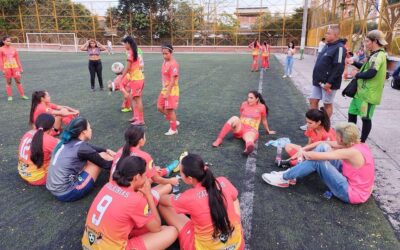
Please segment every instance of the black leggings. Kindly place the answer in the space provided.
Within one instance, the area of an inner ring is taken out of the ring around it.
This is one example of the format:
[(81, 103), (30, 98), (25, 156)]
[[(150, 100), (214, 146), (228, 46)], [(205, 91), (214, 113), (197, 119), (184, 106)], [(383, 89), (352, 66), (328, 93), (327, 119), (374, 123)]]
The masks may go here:
[[(366, 139), (367, 139), (372, 128), (372, 121), (368, 118), (364, 117), (363, 119), (362, 117), (362, 123), (361, 140), (362, 143), (365, 143)], [(348, 113), (348, 122), (350, 122), (356, 124), (357, 122), (357, 115), (355, 115)]]
[(101, 89), (103, 89), (102, 69), (102, 65), (101, 60), (89, 60), (89, 62), (88, 66), (90, 74), (90, 78), (91, 88), (94, 89), (95, 87), (95, 76), (97, 72), (97, 75), (99, 83)]

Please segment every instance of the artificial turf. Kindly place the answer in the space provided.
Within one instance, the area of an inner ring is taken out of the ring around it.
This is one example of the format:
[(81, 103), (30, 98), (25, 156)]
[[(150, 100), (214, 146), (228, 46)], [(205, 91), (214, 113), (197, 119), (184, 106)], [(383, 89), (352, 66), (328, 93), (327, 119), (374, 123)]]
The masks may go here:
[[(325, 187), (316, 176), (311, 176), (288, 190), (276, 188), (265, 184), (259, 176), (264, 172), (278, 170), (273, 165), (275, 150), (263, 145), (267, 140), (285, 136), (298, 143), (307, 142), (298, 128), (303, 122), (306, 107), (304, 99), (289, 80), (280, 79), (281, 67), (273, 57), (271, 68), (264, 74), (263, 94), (270, 108), (269, 124), (271, 129), (277, 130), (277, 136), (268, 136), (261, 130), (257, 156), (251, 238), (246, 242), (250, 249), (262, 249), (351, 248), (362, 249), (366, 248), (399, 249), (400, 245), (388, 221), (372, 199), (362, 205), (347, 205), (335, 199), (327, 200), (322, 197)], [(211, 168), (215, 175), (226, 175), (240, 192), (245, 189), (247, 177), (245, 171), (246, 157), (242, 156), (243, 142), (228, 135), (220, 148), (214, 149), (210, 146), (226, 119), (233, 115), (238, 115), (240, 105), (249, 90), (258, 88), (259, 74), (248, 71), (252, 59), (246, 55), (176, 54), (176, 58), (180, 65), (180, 83), (181, 95), (178, 118), (181, 123), (179, 135), (170, 137), (163, 135), (168, 129), (168, 124), (156, 110), (156, 102), (160, 87), (160, 68), (162, 61), (161, 54), (145, 54), (145, 87), (143, 95), (145, 113), (147, 142), (144, 149), (152, 155), (156, 164), (161, 166), (178, 157), (182, 151), (187, 150), (202, 155), (204, 160), (214, 164)], [(17, 148), (21, 137), (28, 129), (29, 101), (19, 100), (14, 87), (14, 102), (7, 102), (5, 93), (0, 95), (0, 163), (0, 193), (1, 197), (0, 210), (0, 249), (79, 249), (87, 211), (94, 197), (109, 176), (107, 172), (102, 173), (96, 184), (96, 188), (88, 197), (73, 203), (60, 203), (43, 187), (32, 187), (22, 182), (17, 172)], [(53, 102), (78, 108), (83, 116), (89, 119), (93, 129), (92, 143), (116, 150), (123, 145), (123, 132), (131, 115), (119, 112), (121, 97), (118, 93), (90, 92), (86, 55), (82, 54), (62, 53), (19, 53), (24, 68), (23, 81), (28, 96), (34, 90), (45, 89), (50, 93)], [(124, 62), (125, 57), (122, 53), (109, 56), (102, 56), (104, 81), (114, 77), (109, 68), (114, 61)]]

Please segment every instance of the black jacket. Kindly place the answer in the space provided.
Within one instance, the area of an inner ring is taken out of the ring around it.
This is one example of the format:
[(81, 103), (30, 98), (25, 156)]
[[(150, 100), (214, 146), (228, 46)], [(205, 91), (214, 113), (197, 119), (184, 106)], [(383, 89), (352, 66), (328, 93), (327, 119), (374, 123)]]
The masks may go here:
[(319, 54), (315, 65), (313, 71), (313, 86), (320, 86), (319, 83), (329, 83), (332, 85), (330, 89), (335, 90), (340, 89), (342, 79), (342, 75), (344, 71), (345, 65), (345, 59), (347, 51), (344, 47), (343, 40), (340, 39), (332, 43), (328, 43)]

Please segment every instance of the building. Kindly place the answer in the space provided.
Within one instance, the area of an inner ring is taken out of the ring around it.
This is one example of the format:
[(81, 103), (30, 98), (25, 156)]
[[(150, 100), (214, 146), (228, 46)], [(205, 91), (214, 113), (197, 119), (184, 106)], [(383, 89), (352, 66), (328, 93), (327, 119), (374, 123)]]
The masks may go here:
[(250, 7), (248, 8), (237, 8), (235, 14), (240, 24), (239, 29), (239, 34), (248, 34), (252, 33), (252, 27), (256, 24), (257, 20), (257, 18), (261, 16), (269, 11), (268, 7)]

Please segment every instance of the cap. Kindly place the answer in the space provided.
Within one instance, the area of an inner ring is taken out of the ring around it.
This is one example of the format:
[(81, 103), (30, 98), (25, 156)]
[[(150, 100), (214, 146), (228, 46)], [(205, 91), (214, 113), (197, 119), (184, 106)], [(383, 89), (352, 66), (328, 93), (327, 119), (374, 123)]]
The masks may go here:
[(369, 32), (368, 31), (367, 38), (369, 38), (371, 40), (375, 40), (379, 42), (380, 45), (384, 46), (388, 44), (386, 40), (385, 41), (385, 36), (382, 31), (378, 30), (373, 30)]

